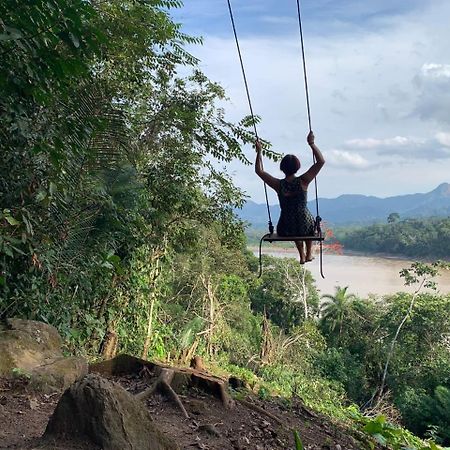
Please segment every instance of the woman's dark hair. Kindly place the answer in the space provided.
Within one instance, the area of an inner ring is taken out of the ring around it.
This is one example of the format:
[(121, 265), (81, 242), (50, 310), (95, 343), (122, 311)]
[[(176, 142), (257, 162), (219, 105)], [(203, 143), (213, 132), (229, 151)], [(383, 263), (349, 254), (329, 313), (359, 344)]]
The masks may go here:
[(295, 174), (299, 169), (301, 165), (299, 159), (294, 155), (285, 155), (281, 161), (280, 166), (280, 170), (287, 176)]

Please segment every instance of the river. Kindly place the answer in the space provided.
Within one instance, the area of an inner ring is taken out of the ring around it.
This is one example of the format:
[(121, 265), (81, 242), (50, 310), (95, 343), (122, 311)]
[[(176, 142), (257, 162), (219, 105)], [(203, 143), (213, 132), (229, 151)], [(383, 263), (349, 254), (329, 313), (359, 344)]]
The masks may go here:
[[(320, 274), (319, 259), (317, 254), (314, 261), (306, 265), (313, 275), (316, 281), (316, 285), (321, 294), (333, 294), (336, 286), (350, 286), (348, 291), (364, 298), (370, 294), (380, 295), (392, 294), (400, 291), (413, 292), (415, 288), (404, 286), (403, 280), (399, 275), (399, 271), (404, 268), (408, 268), (413, 261), (399, 258), (355, 255), (346, 254), (342, 255), (323, 254), (323, 268), (325, 279), (321, 278)], [(450, 271), (444, 271), (434, 280), (437, 282), (438, 292), (445, 294), (450, 294)], [(272, 249), (265, 247), (262, 253), (278, 257), (297, 257), (296, 251), (292, 249)]]

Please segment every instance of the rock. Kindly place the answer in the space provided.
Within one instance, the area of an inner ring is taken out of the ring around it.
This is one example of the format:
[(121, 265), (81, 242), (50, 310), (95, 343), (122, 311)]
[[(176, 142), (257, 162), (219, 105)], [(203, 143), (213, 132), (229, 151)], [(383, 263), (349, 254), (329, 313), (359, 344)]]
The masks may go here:
[(67, 388), (76, 380), (86, 375), (88, 368), (86, 359), (78, 357), (64, 358), (61, 349), (62, 341), (55, 327), (41, 322), (18, 319), (7, 319), (7, 325), (0, 328), (0, 375), (4, 377), (12, 377), (23, 374), (29, 381), (30, 387), (45, 392), (50, 392)]
[(89, 374), (66, 390), (60, 400), (48, 424), (43, 438), (48, 441), (70, 438), (82, 438), (88, 443), (100, 446), (103, 450), (177, 450), (178, 446), (158, 430), (146, 408), (129, 393), (117, 384), (108, 381), (95, 374)]
[(0, 329), (0, 353), (2, 357), (0, 360), (0, 376), (8, 376), (14, 368), (28, 371), (39, 365), (43, 364), (47, 360), (56, 356), (62, 356), (61, 349), (61, 339), (57, 331), (54, 327), (40, 322), (17, 319), (7, 319), (7, 327), (3, 326)]
[(205, 413), (207, 409), (206, 403), (203, 401), (195, 399), (191, 399), (190, 401), (189, 399), (188, 405), (190, 412), (195, 415), (200, 415)]
[(76, 357), (60, 357), (54, 359), (43, 365), (33, 369), (30, 374), (30, 385), (35, 390), (47, 393), (63, 390), (88, 373), (88, 363), (84, 358)]
[(199, 425), (198, 429), (199, 431), (203, 431), (211, 435), (216, 437), (220, 437), (221, 435), (214, 424), (201, 424), (203, 425)]

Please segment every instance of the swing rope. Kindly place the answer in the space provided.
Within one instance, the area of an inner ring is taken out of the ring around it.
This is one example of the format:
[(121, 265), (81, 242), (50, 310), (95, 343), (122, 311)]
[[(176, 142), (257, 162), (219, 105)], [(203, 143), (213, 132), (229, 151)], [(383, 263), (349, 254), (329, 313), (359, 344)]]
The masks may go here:
[[(304, 85), (305, 89), (306, 103), (307, 114), (309, 129), (310, 133), (312, 130), (310, 100), (308, 84), (307, 70), (306, 63), (305, 48), (303, 34), (302, 18), (301, 15), (300, 0), (296, 0), (297, 6), (297, 10), (299, 30), (301, 49), (301, 53), (303, 69)], [(318, 191), (317, 176), (314, 179), (315, 188), (315, 192), (316, 214), (317, 218), (316, 221), (320, 221), (318, 195)], [(313, 162), (316, 163), (316, 160), (313, 154)]]
[[(228, 8), (238, 54), (249, 107), (256, 139), (259, 139), (257, 131), (256, 123), (251, 100), (250, 92), (241, 51), (235, 23), (234, 16), (231, 4), (231, 0), (227, 0)], [(307, 115), (308, 119), (309, 131), (312, 131), (311, 118), (311, 112), (309, 94), (306, 63), (305, 50), (303, 35), (303, 31), (300, 4), (300, 0), (297, 0), (297, 8), (300, 39), (303, 68), (304, 83), (306, 98)], [(315, 230), (320, 240), (320, 273), (324, 279), (323, 270), (323, 253), (321, 223), (321, 218), (319, 214), (318, 188), (317, 181), (317, 177), (314, 178), (315, 190), (315, 199), (316, 209)], [(270, 236), (274, 233), (274, 227), (272, 222), (269, 203), (266, 183), (264, 181), (264, 188), (266, 204), (268, 215), (268, 223)], [(262, 272), (261, 248), (262, 243), (266, 236), (263, 236), (260, 242), (260, 277)], [(316, 163), (316, 159), (313, 153), (313, 162)]]
[[(258, 141), (259, 137), (257, 131), (255, 116), (253, 110), (251, 99), (250, 92), (248, 84), (242, 55), (240, 47), (236, 28), (235, 23), (234, 16), (230, 0), (227, 0), (230, 17), (234, 35), (235, 41), (240, 62), (241, 69), (245, 87), (248, 103), (253, 125), (255, 136)], [(266, 204), (268, 215), (268, 222), (269, 232), (272, 234), (274, 231), (274, 227), (272, 222), (269, 202), (268, 197), (267, 186), (264, 181), (264, 188)]]
[[(300, 0), (296, 0), (300, 40), (301, 55), (303, 70), (304, 84), (306, 100), (306, 105), (309, 130), (311, 133), (312, 129), (311, 113), (310, 102), (307, 72), (305, 50), (302, 21), (300, 2)], [(321, 222), (322, 220), (319, 213), (318, 186), (317, 177), (314, 178), (316, 211), (315, 230), (318, 235), (322, 238)], [(323, 243), (320, 239), (320, 271), (322, 278), (325, 278), (323, 272)], [(313, 163), (316, 164), (316, 159), (313, 152)]]

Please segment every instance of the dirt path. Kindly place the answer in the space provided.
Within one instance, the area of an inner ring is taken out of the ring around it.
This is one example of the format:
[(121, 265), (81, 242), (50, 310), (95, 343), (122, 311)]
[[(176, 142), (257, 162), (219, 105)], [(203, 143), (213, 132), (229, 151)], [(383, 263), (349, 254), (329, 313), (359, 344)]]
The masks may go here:
[[(221, 401), (195, 388), (191, 388), (180, 397), (190, 417), (185, 418), (178, 407), (166, 398), (158, 394), (149, 398), (145, 403), (151, 414), (161, 431), (175, 439), (181, 449), (226, 450), (262, 450), (295, 449), (292, 429), (296, 430), (301, 438), (305, 449), (342, 450), (361, 450), (367, 446), (353, 438), (350, 431), (341, 426), (334, 424), (328, 419), (305, 408), (299, 400), (289, 403), (280, 399), (262, 401), (254, 397), (247, 397), (244, 403), (237, 400), (234, 409), (225, 409)], [(59, 395), (33, 395), (26, 392), (26, 386), (17, 386), (13, 389), (9, 383), (3, 380), (0, 385), (0, 449), (40, 449), (40, 437), (44, 431), (49, 417), (55, 408)], [(134, 395), (146, 388), (138, 374), (111, 378)], [(93, 449), (92, 446), (79, 445), (73, 443), (59, 443), (51, 449)]]

